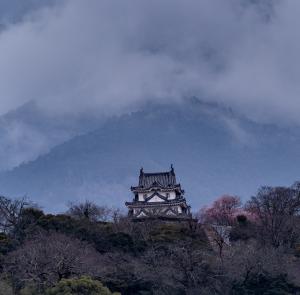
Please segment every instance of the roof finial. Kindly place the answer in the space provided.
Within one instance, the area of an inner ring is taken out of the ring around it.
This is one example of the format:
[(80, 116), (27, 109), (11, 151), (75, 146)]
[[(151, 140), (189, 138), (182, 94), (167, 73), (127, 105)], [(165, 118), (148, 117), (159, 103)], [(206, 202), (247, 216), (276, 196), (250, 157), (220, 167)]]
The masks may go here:
[(174, 173), (174, 168), (172, 163), (171, 166), (171, 172)]
[(144, 174), (143, 173), (143, 167), (141, 167), (140, 171), (140, 175)]

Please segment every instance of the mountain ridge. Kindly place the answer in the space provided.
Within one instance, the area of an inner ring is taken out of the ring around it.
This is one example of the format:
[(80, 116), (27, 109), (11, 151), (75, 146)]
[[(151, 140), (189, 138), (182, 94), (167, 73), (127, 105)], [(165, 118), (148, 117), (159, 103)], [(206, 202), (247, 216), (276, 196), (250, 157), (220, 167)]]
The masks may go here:
[(195, 209), (209, 202), (210, 199), (224, 193), (236, 194), (245, 197), (253, 194), (260, 185), (289, 184), (296, 180), (297, 168), (294, 159), (299, 158), (300, 142), (297, 137), (273, 126), (259, 125), (222, 111), (223, 116), (201, 104), (191, 103), (187, 105), (161, 106), (152, 106), (140, 111), (110, 119), (98, 129), (75, 137), (51, 149), (49, 153), (40, 156), (35, 160), (19, 166), (8, 172), (1, 172), (0, 177), (1, 193), (13, 196), (27, 195), (32, 201), (37, 200), (52, 211), (62, 210), (68, 201), (81, 199), (91, 199), (104, 204), (122, 207), (124, 202), (131, 198), (129, 187), (136, 183), (139, 169), (142, 165), (146, 171), (165, 171), (173, 162), (178, 177), (187, 193), (187, 198)]

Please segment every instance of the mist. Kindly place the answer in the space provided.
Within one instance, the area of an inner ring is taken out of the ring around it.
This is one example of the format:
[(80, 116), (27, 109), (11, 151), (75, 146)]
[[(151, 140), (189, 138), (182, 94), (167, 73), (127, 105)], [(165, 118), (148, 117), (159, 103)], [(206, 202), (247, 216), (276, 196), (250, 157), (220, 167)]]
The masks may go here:
[(100, 114), (119, 114), (129, 112), (150, 102), (167, 104), (180, 102), (188, 97), (196, 96), (207, 102), (216, 102), (227, 106), (255, 121), (295, 124), (299, 124), (299, 52), (300, 41), (296, 38), (300, 5), (297, 1), (245, 1), (239, 0), (223, 1), (217, 0), (189, 1), (133, 1), (129, 2), (115, 1), (93, 1), (71, 0), (26, 12), (20, 22), (8, 24), (0, 35), (0, 113), (4, 113), (34, 99), (44, 109), (52, 113), (77, 113), (95, 110)]

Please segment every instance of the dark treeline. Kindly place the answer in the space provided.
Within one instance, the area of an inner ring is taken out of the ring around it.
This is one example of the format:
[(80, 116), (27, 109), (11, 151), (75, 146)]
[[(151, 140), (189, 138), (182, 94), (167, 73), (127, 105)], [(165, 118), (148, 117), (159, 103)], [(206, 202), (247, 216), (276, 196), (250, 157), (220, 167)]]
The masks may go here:
[(300, 185), (297, 183), (290, 187), (262, 187), (255, 196), (242, 205), (238, 197), (224, 196), (215, 201), (211, 206), (200, 210), (195, 219), (183, 222), (168, 222), (156, 219), (139, 222), (133, 222), (118, 211), (97, 205), (88, 201), (77, 204), (70, 204), (68, 211), (57, 215), (47, 214), (24, 199), (11, 199), (0, 196), (0, 255), (1, 263), (0, 294), (42, 295), (67, 294), (105, 295), (114, 294), (132, 295), (169, 294), (176, 295), (223, 294), (300, 294)]

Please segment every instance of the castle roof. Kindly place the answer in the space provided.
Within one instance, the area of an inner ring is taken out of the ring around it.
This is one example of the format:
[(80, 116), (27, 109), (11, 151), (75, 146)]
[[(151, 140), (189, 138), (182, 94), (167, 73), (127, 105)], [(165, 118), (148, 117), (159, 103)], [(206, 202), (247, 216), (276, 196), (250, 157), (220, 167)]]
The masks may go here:
[(162, 172), (158, 173), (142, 173), (139, 178), (139, 186), (142, 186), (146, 188), (157, 184), (160, 186), (166, 187), (175, 185), (176, 183), (176, 178), (174, 173), (168, 172)]
[(171, 170), (166, 172), (149, 173), (145, 173), (142, 168), (140, 171), (139, 182), (138, 187), (134, 187), (136, 188), (140, 188), (147, 189), (156, 186), (156, 187), (171, 188), (179, 186), (176, 182), (176, 178), (173, 166), (171, 166)]

